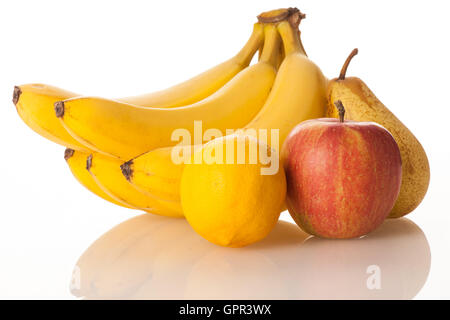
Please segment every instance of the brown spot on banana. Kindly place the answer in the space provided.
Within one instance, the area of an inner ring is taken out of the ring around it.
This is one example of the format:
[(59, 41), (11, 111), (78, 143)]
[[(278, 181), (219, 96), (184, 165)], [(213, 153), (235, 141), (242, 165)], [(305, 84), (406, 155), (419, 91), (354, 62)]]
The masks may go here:
[(54, 108), (56, 116), (56, 117), (61, 118), (64, 116), (64, 102), (62, 101), (58, 101), (54, 103)]
[(21, 87), (15, 86), (14, 88), (12, 102), (13, 100), (14, 105), (17, 105), (18, 102), (21, 94), (22, 92), (20, 88)]
[(74, 150), (69, 148), (66, 148), (64, 154), (64, 158), (66, 161), (70, 159), (74, 154)]
[(92, 166), (92, 161), (93, 155), (91, 154), (87, 157), (86, 164), (86, 168), (89, 172), (90, 170), (90, 169)]
[(122, 164), (120, 167), (123, 174), (128, 181), (131, 181), (131, 179), (133, 175), (133, 171), (132, 167), (133, 163), (133, 159)]

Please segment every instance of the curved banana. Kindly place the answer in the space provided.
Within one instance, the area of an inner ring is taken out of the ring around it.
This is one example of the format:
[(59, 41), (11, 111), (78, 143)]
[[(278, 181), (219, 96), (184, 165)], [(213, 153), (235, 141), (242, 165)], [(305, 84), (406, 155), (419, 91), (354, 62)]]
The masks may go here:
[(93, 153), (87, 158), (86, 167), (89, 172), (100, 189), (116, 201), (130, 207), (159, 215), (174, 217), (183, 217), (181, 206), (178, 202), (167, 201), (142, 193), (129, 184), (123, 175), (120, 166), (123, 162), (118, 159), (114, 158), (97, 153)]
[[(303, 16), (299, 11), (294, 18), (300, 19), (297, 23), (286, 21), (280, 22), (277, 27), (283, 41), (286, 57), (279, 69), (271, 92), (264, 106), (258, 114), (244, 129), (256, 129), (279, 129), (279, 150), (291, 130), (299, 123), (308, 119), (323, 117), (326, 111), (327, 102), (326, 95), (327, 80), (317, 66), (307, 58), (300, 40), (299, 34), (294, 26), (299, 23)], [(133, 185), (156, 195), (162, 191), (156, 180), (148, 177), (169, 175), (173, 180), (172, 199), (179, 199), (179, 191), (176, 187), (181, 177), (181, 167), (176, 168), (169, 157), (172, 147), (154, 150), (137, 157), (130, 161), (128, 175), (128, 179)], [(245, 130), (245, 134), (252, 134), (252, 131)], [(270, 132), (266, 135), (270, 140)]]
[(171, 147), (158, 148), (148, 152), (122, 164), (121, 169), (126, 179), (136, 188), (141, 191), (158, 197), (163, 199), (180, 202), (180, 179), (186, 159), (190, 159), (194, 146), (183, 146), (179, 155), (183, 160), (174, 163), (172, 153), (175, 149)]
[[(256, 23), (253, 28), (253, 32), (244, 47), (234, 57), (186, 81), (161, 91), (143, 95), (116, 99), (116, 100), (145, 107), (172, 108), (197, 102), (212, 94), (224, 85), (239, 72), (248, 66), (254, 55), (263, 42), (263, 27), (260, 23)], [(56, 143), (77, 150), (89, 150), (84, 145), (73, 139), (55, 118), (53, 108), (54, 102), (76, 97), (81, 95), (52, 86), (43, 84), (27, 84), (14, 87), (13, 100), (19, 115), (28, 126), (43, 137)]]
[(125, 207), (130, 208), (122, 203), (117, 201), (104, 192), (97, 184), (89, 173), (86, 169), (86, 161), (89, 153), (81, 151), (76, 151), (72, 149), (67, 148), (64, 153), (64, 157), (72, 173), (77, 180), (82, 185), (90, 191), (101, 198), (117, 205)]
[(53, 105), (56, 101), (63, 100), (77, 96), (77, 94), (48, 85), (38, 84), (28, 84), (20, 86), (14, 86), (13, 102), (20, 117), (31, 129), (40, 135), (49, 140), (72, 149), (88, 151), (88, 149), (73, 138), (68, 133), (55, 118), (53, 109)]
[(189, 105), (202, 100), (217, 91), (242, 70), (248, 66), (257, 50), (261, 47), (264, 37), (262, 24), (256, 23), (254, 26), (252, 35), (244, 47), (240, 50), (238, 54), (226, 61), (186, 81), (173, 86), (164, 90), (138, 96), (129, 97), (118, 99), (119, 101), (141, 106), (156, 107), (176, 107)]
[(76, 98), (55, 103), (55, 112), (65, 129), (78, 141), (93, 150), (127, 160), (155, 148), (174, 145), (178, 142), (172, 140), (172, 133), (178, 129), (185, 129), (194, 137), (194, 122), (198, 120), (202, 121), (203, 130), (212, 129), (217, 129), (225, 133), (225, 129), (235, 129), (246, 125), (260, 110), (271, 90), (276, 74), (275, 64), (279, 50), (280, 38), (275, 26), (268, 24), (265, 28), (265, 43), (260, 61), (254, 65), (245, 69), (239, 73), (223, 87), (206, 99), (189, 106), (168, 109), (156, 108), (145, 108), (110, 100), (92, 97)]
[[(280, 22), (277, 27), (282, 39), (286, 56), (279, 69), (271, 92), (265, 104), (261, 110), (251, 122), (245, 126), (245, 129), (279, 129), (279, 150), (290, 132), (296, 125), (304, 120), (323, 117), (325, 115), (327, 103), (326, 94), (326, 90), (327, 80), (318, 66), (311, 61), (306, 55), (301, 42), (298, 31), (294, 28), (304, 16), (300, 12), (296, 12), (290, 19)], [(275, 146), (272, 140), (267, 142), (273, 146)], [(267, 133), (268, 139), (270, 139), (270, 132)]]

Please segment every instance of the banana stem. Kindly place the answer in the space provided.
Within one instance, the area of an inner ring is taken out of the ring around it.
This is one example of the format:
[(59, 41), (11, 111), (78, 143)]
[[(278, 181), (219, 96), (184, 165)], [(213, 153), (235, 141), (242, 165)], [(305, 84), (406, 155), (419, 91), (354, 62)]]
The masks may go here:
[(280, 22), (286, 20), (291, 16), (300, 12), (298, 8), (289, 7), (291, 8), (285, 8), (272, 10), (267, 12), (264, 12), (257, 16), (258, 21), (262, 23), (275, 23)]
[(277, 64), (278, 59), (280, 44), (281, 40), (278, 32), (276, 26), (269, 24), (264, 27), (264, 38), (265, 38), (263, 50), (261, 56), (260, 61), (266, 62), (274, 66), (278, 65)]
[(300, 39), (300, 31), (294, 29), (293, 25), (288, 21), (283, 21), (278, 24), (278, 30), (281, 36), (283, 43), (286, 56), (293, 53), (300, 53), (306, 56), (306, 54)]
[(253, 29), (252, 33), (246, 44), (244, 46), (237, 54), (235, 58), (238, 63), (243, 66), (248, 66), (250, 63), (254, 55), (259, 49), (262, 45), (264, 40), (264, 29), (263, 25), (259, 23), (255, 23)]
[(356, 48), (354, 49), (353, 49), (349, 56), (347, 58), (340, 72), (340, 74), (338, 78), (339, 80), (343, 80), (345, 79), (347, 70), (350, 63), (353, 57), (358, 54), (358, 49)]

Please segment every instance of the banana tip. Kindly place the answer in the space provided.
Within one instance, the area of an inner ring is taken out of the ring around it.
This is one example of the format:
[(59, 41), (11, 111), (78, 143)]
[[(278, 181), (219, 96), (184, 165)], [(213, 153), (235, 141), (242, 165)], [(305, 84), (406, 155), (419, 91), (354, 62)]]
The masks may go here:
[(86, 164), (86, 168), (89, 172), (92, 166), (92, 161), (93, 155), (91, 154), (87, 157)]
[(133, 170), (132, 167), (133, 161), (131, 160), (124, 163), (120, 166), (122, 172), (126, 179), (129, 181), (131, 180), (133, 174)]
[(56, 116), (56, 117), (60, 118), (64, 116), (64, 102), (62, 101), (58, 101), (54, 103), (54, 108)]
[(66, 148), (64, 154), (64, 158), (66, 161), (70, 159), (74, 154), (74, 150), (69, 148)]
[(17, 105), (18, 102), (21, 94), (22, 92), (20, 88), (21, 87), (15, 86), (14, 89), (13, 93), (13, 97), (12, 102), (13, 100), (14, 105)]

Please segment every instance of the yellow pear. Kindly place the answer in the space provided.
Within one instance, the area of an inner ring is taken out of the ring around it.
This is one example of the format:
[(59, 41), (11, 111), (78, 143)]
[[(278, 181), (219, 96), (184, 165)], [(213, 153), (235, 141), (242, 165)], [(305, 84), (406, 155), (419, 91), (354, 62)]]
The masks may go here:
[(406, 215), (415, 209), (423, 199), (427, 191), (430, 178), (430, 168), (426, 153), (421, 144), (408, 128), (380, 101), (362, 80), (356, 77), (346, 77), (346, 72), (351, 59), (358, 53), (358, 49), (354, 49), (345, 62), (343, 66), (339, 77), (329, 81), (327, 92), (328, 101), (327, 116), (337, 118), (338, 116), (334, 103), (338, 100), (342, 101), (346, 108), (345, 118), (357, 121), (373, 121), (385, 127), (392, 135), (396, 141), (400, 150), (402, 161), (402, 179), (400, 192), (395, 204), (388, 218), (397, 218)]

